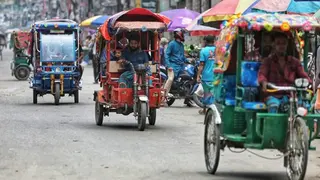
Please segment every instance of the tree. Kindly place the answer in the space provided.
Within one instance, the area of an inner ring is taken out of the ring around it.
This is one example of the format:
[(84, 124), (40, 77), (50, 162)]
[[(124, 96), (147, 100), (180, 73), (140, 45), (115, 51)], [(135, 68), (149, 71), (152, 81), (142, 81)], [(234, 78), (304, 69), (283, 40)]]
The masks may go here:
[(192, 7), (192, 0), (186, 0), (186, 8), (190, 10), (194, 9)]

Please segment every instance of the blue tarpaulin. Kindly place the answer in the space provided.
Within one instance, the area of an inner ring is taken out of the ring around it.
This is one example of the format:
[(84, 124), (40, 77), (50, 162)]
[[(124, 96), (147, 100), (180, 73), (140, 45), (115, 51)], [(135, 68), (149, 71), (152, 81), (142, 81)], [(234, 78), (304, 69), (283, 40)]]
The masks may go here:
[(320, 8), (320, 1), (296, 1), (292, 0), (290, 3), (287, 11), (289, 12), (298, 13), (305, 13), (309, 14), (317, 12)]

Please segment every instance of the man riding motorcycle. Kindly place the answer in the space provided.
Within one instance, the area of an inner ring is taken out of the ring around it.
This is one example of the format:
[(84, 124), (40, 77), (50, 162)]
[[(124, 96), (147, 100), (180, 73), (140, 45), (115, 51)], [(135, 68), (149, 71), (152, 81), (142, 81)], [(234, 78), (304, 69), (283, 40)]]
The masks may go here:
[[(188, 61), (184, 54), (184, 46), (183, 44), (184, 40), (184, 36), (183, 31), (179, 28), (175, 30), (174, 31), (174, 40), (169, 43), (165, 53), (165, 61), (168, 73), (168, 78), (164, 87), (166, 91), (165, 97), (166, 95), (166, 98), (170, 90), (174, 79), (176, 79), (183, 70), (184, 72), (184, 64)], [(191, 105), (192, 107), (192, 101), (188, 98), (186, 96), (184, 103), (185, 104), (190, 107)]]

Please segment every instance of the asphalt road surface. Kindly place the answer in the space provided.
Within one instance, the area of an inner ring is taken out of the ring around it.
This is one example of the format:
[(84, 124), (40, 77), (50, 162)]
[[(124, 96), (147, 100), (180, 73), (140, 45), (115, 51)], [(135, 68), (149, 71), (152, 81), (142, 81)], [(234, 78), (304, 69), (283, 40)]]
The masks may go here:
[[(137, 131), (137, 125), (132, 115), (124, 116), (113, 114), (109, 117), (105, 117), (103, 127), (95, 126), (94, 113), (93, 91), (101, 87), (93, 84), (92, 69), (89, 65), (85, 70), (83, 89), (80, 93), (80, 104), (73, 104), (73, 97), (62, 97), (60, 106), (55, 106), (52, 94), (38, 98), (38, 105), (32, 105), (32, 92), (27, 81), (17, 81), (10, 73), (9, 63), (12, 58), (12, 53), (8, 50), (4, 51), (4, 60), (0, 62), (0, 180), (14, 179), (21, 180), (35, 179), (44, 180), (67, 179), (88, 180), (111, 180), (115, 179), (142, 180), (162, 180), (166, 179), (179, 180), (282, 180), (287, 178), (283, 166), (283, 160), (266, 160), (246, 152), (239, 154), (232, 153), (228, 150), (223, 152), (218, 170), (215, 176), (207, 174), (204, 161), (203, 148), (203, 139), (204, 125), (202, 124), (204, 116), (197, 114), (198, 108), (191, 108), (183, 107), (182, 101), (176, 102), (172, 107), (159, 109), (156, 126), (152, 127), (148, 126), (144, 132)], [(312, 180), (320, 179), (320, 142), (318, 141), (313, 144), (318, 147), (318, 151), (310, 151), (307, 179)], [(262, 155), (273, 158), (280, 155), (277, 151), (256, 151)]]

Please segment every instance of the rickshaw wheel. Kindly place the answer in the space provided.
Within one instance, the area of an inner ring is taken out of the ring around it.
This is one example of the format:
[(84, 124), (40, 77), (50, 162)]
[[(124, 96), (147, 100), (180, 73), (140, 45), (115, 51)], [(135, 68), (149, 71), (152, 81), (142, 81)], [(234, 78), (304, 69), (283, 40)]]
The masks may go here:
[(145, 102), (139, 102), (138, 117), (138, 127), (139, 131), (144, 131), (146, 125), (147, 111), (147, 103)]
[(101, 126), (103, 122), (103, 112), (104, 114), (103, 109), (103, 105), (100, 104), (96, 98), (95, 107), (95, 117), (96, 125)]
[(205, 123), (204, 143), (204, 148), (205, 160), (207, 171), (207, 172), (211, 174), (215, 174), (217, 170), (219, 164), (220, 156), (220, 132), (219, 127), (220, 126), (215, 123), (215, 116), (212, 110), (210, 108), (206, 114), (205, 119), (206, 125)]
[(55, 92), (54, 97), (55, 105), (59, 105), (60, 95), (60, 83), (56, 83), (55, 86)]
[[(308, 162), (308, 156), (309, 142), (308, 129), (303, 119), (299, 117), (297, 117), (294, 124), (293, 133), (295, 137), (291, 137), (289, 136), (287, 143), (287, 148), (289, 152), (288, 156), (285, 159), (287, 166), (287, 175), (289, 180), (303, 180), (305, 176)], [(294, 151), (290, 149), (290, 143), (292, 139), (295, 147)], [(300, 162), (297, 162), (297, 159), (299, 159), (301, 158)]]
[(175, 101), (175, 98), (168, 98), (167, 104), (169, 105), (167, 106), (171, 106)]
[(27, 80), (30, 74), (30, 69), (26, 66), (21, 66), (17, 67), (14, 71), (14, 74), (16, 78), (16, 79), (21, 80)]
[(155, 125), (156, 121), (156, 110), (158, 109), (154, 108), (150, 108), (149, 113), (149, 118), (148, 116), (149, 124), (150, 125)]
[(79, 90), (76, 90), (74, 93), (74, 101), (75, 103), (79, 103)]
[(33, 91), (33, 104), (37, 104), (37, 92), (34, 88)]

